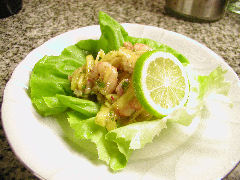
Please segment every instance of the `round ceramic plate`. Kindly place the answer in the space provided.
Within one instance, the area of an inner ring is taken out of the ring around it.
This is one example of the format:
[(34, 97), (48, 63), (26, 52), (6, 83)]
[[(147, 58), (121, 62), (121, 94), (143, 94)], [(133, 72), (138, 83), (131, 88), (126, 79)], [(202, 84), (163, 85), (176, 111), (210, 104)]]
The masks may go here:
[(203, 113), (201, 117), (195, 118), (193, 122), (189, 127), (185, 127), (175, 124), (171, 124), (167, 129), (163, 130), (159, 136), (155, 138), (153, 143), (146, 145), (143, 149), (134, 151), (125, 169), (117, 173), (112, 173), (107, 166), (96, 158), (90, 157), (91, 153), (73, 146), (64, 138), (64, 134), (62, 128), (65, 122), (59, 123), (54, 119), (49, 117), (45, 118), (41, 117), (35, 110), (27, 93), (29, 77), (34, 64), (45, 55), (59, 55), (64, 48), (77, 42), (84, 39), (98, 39), (101, 35), (99, 26), (91, 26), (78, 29), (64, 33), (48, 41), (33, 51), (18, 65), (13, 74), (5, 89), (2, 107), (2, 118), (4, 129), (10, 144), (17, 157), (38, 177), (44, 179), (121, 179), (126, 178), (147, 180), (154, 179), (220, 179), (230, 172), (240, 159), (240, 116), (239, 112), (240, 106), (240, 83), (238, 77), (222, 58), (206, 47), (191, 39), (182, 35), (159, 28), (155, 27), (135, 24), (122, 24), (130, 36), (149, 38), (170, 46), (175, 49), (188, 58), (194, 71), (200, 74), (208, 74), (218, 66), (220, 66), (228, 71), (225, 75), (226, 80), (232, 84), (230, 90), (228, 98), (222, 99), (214, 98), (210, 99), (207, 105), (208, 113)]

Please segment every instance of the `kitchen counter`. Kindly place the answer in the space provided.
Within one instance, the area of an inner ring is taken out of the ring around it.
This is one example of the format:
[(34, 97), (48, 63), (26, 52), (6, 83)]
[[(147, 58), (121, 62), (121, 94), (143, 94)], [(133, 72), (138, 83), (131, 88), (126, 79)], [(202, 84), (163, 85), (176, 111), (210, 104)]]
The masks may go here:
[[(165, 4), (163, 0), (111, 0), (107, 1), (101, 0), (85, 0), (87, 1), (75, 0), (68, 1), (57, 0), (53, 1), (47, 0), (37, 0), (33, 1), (27, 0), (23, 0), (23, 8), (18, 14), (4, 19), (0, 19), (0, 83), (1, 95), (0, 102), (2, 103), (3, 90), (15, 67), (25, 58), (28, 53), (42, 44), (49, 39), (67, 31), (94, 24), (98, 24), (98, 12), (101, 10), (106, 12), (119, 22), (136, 23), (159, 27), (185, 35), (205, 45), (224, 58), (227, 63), (233, 68), (236, 73), (240, 76), (240, 16), (229, 12), (219, 21), (211, 23), (201, 23), (185, 21), (165, 14), (164, 6)], [(16, 157), (9, 146), (1, 125), (0, 130), (0, 179), (37, 179), (24, 166)], [(240, 179), (240, 164), (224, 179), (235, 180)]]

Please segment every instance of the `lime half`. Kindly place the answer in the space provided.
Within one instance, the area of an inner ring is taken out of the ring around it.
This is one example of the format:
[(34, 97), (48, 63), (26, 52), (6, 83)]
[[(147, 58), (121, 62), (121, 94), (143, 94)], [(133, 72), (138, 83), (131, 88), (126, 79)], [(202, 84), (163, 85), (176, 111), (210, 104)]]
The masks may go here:
[(187, 75), (181, 62), (173, 55), (171, 53), (159, 51), (150, 51), (143, 54), (136, 62), (133, 74), (133, 80), (135, 92), (138, 99), (142, 105), (148, 112), (157, 117), (162, 117), (168, 115), (176, 109), (182, 107), (187, 102), (189, 91), (189, 87)]

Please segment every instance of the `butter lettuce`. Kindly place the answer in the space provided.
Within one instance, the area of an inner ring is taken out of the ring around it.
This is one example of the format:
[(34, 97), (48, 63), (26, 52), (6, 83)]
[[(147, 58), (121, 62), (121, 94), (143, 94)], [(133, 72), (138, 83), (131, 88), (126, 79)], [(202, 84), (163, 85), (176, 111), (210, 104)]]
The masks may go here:
[(70, 126), (75, 132), (76, 138), (80, 139), (79, 140), (79, 141), (84, 140), (88, 140), (91, 142), (95, 144), (98, 154), (98, 158), (103, 161), (104, 161), (109, 165), (111, 169), (115, 170), (119, 170), (125, 167), (127, 163), (128, 156), (126, 156), (120, 152), (116, 144), (112, 141), (106, 140), (105, 136), (108, 132), (104, 127), (100, 126), (95, 123), (95, 117), (89, 119), (85, 119), (83, 120), (80, 115), (73, 112), (68, 112), (68, 121), (70, 125)]
[[(96, 147), (98, 158), (106, 163), (114, 171), (120, 170), (125, 167), (130, 156), (134, 150), (143, 148), (147, 143), (151, 143), (154, 137), (158, 135), (164, 128), (167, 128), (167, 121), (187, 126), (191, 124), (192, 120), (199, 114), (203, 100), (209, 93), (213, 92), (227, 95), (229, 88), (229, 84), (224, 80), (224, 72), (220, 67), (208, 75), (198, 77), (197, 86), (193, 87), (190, 81), (191, 91), (197, 95), (197, 99), (189, 98), (188, 102), (185, 107), (176, 111), (170, 116), (163, 119), (158, 119), (150, 121), (139, 122), (123, 126), (108, 132), (105, 128), (95, 124), (95, 117), (100, 108), (97, 103), (87, 100), (76, 98), (72, 92), (70, 86), (70, 82), (68, 78), (77, 68), (85, 64), (86, 59), (86, 55), (91, 54), (96, 55), (99, 50), (103, 49), (106, 53), (110, 51), (119, 49), (126, 40), (133, 44), (138, 43), (142, 43), (148, 45), (153, 49), (172, 53), (184, 66), (190, 62), (182, 55), (175, 50), (165, 45), (150, 39), (131, 37), (118, 22), (103, 12), (99, 12), (99, 20), (100, 28), (102, 33), (100, 39), (96, 40), (92, 39), (80, 41), (74, 45), (65, 48), (59, 56), (45, 56), (36, 64), (31, 74), (29, 85), (29, 95), (36, 110), (43, 116), (55, 115), (57, 116), (66, 111), (68, 124), (73, 132), (74, 136), (68, 136), (73, 141), (86, 142), (90, 142)], [(189, 111), (189, 106), (196, 100), (198, 104)]]
[(85, 50), (90, 52), (94, 55), (96, 55), (99, 50), (102, 49), (106, 53), (112, 50), (118, 50), (122, 45), (123, 47), (123, 43), (128, 41), (134, 44), (138, 43), (142, 43), (147, 45), (153, 49), (161, 51), (168, 52), (172, 53), (176, 58), (185, 65), (185, 64), (189, 64), (189, 63), (188, 59), (181, 54), (177, 52), (177, 51), (166, 45), (147, 38), (138, 38), (130, 36), (128, 34), (120, 24), (115, 20), (105, 13), (101, 11), (99, 13), (99, 21), (101, 32), (101, 36), (99, 40), (94, 40), (92, 39), (79, 41), (76, 45), (78, 47)]
[(106, 53), (112, 50), (116, 50), (120, 48), (126, 40), (128, 36), (128, 34), (122, 26), (115, 20), (104, 12), (100, 11), (99, 14), (99, 21), (101, 32), (101, 36), (99, 40), (91, 40), (93, 39), (79, 41), (76, 45), (76, 46), (80, 48), (88, 51), (95, 55), (96, 55), (99, 50), (102, 49)]
[(198, 76), (199, 88), (199, 94), (198, 98), (201, 100), (202, 100), (210, 94), (212, 93), (221, 94), (226, 96), (228, 94), (230, 87), (231, 84), (230, 83), (225, 81), (224, 75), (227, 71), (222, 69), (220, 66), (218, 67), (208, 75), (206, 76)]
[(79, 113), (73, 112), (68, 112), (68, 121), (71, 128), (75, 131), (75, 135), (80, 141), (84, 140), (88, 140), (95, 144), (98, 154), (99, 159), (106, 162), (112, 170), (116, 171), (121, 169), (125, 167), (130, 155), (133, 150), (143, 148), (145, 144), (152, 142), (153, 138), (160, 133), (163, 128), (166, 128), (166, 120), (156, 120), (152, 121), (140, 122), (124, 126), (108, 132), (104, 127), (100, 126), (95, 123), (95, 117), (87, 119)]
[(75, 111), (79, 112), (84, 115), (90, 117), (96, 116), (96, 115), (100, 108), (98, 104), (92, 101), (78, 98), (70, 96), (61, 95), (57, 94), (56, 96), (62, 105), (70, 108)]
[(67, 77), (72, 74), (75, 69), (81, 66), (85, 63), (85, 58), (88, 53), (85, 51), (78, 48), (78, 47), (74, 45), (70, 46), (63, 50), (62, 54), (59, 56), (45, 56), (40, 60), (35, 65), (31, 74), (29, 84), (29, 93), (33, 104), (36, 109), (41, 115), (45, 116), (57, 114), (66, 111), (67, 107), (61, 105), (56, 97), (55, 98), (56, 94), (68, 95), (72, 96), (73, 94), (70, 87), (70, 82)]
[(115, 142), (118, 146), (119, 151), (123, 153), (126, 157), (127, 156), (132, 152), (130, 151), (134, 150), (143, 148), (146, 144), (152, 142), (153, 138), (158, 135), (161, 131), (163, 129), (167, 127), (166, 124), (166, 120), (162, 119), (158, 119), (156, 120), (141, 122), (139, 122), (127, 125), (110, 131), (106, 134), (106, 138), (107, 140)]

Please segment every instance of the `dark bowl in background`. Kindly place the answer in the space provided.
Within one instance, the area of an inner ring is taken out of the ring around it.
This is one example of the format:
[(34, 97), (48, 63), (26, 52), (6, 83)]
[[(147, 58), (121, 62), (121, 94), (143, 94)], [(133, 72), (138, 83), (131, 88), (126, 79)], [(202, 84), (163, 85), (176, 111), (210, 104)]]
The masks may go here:
[(21, 10), (22, 6), (22, 0), (0, 0), (0, 18), (5, 18), (18, 13)]

